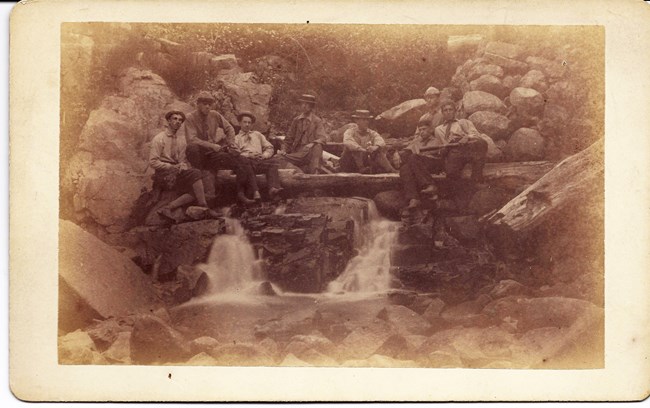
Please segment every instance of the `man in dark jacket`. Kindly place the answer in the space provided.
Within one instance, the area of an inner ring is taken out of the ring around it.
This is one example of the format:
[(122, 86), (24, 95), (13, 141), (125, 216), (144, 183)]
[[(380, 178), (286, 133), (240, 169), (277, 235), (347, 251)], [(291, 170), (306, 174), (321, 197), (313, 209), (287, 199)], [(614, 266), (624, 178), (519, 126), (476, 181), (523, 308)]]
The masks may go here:
[(323, 150), (323, 144), (327, 142), (327, 137), (324, 128), (322, 119), (313, 112), (316, 100), (315, 96), (307, 94), (303, 94), (298, 100), (301, 104), (302, 113), (294, 118), (291, 124), (290, 128), (283, 145), (284, 158), (288, 161), (302, 168), (306, 173), (313, 174), (317, 173), (320, 168)]

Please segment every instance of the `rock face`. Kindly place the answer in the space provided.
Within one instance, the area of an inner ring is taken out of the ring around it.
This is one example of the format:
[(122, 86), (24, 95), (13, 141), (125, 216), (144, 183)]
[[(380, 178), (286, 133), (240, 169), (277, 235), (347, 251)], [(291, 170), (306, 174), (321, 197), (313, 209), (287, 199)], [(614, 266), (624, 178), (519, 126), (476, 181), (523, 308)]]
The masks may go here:
[(494, 95), (500, 98), (504, 98), (508, 93), (508, 89), (504, 87), (500, 79), (495, 76), (491, 75), (482, 75), (482, 76), (470, 82), (470, 89), (473, 91), (481, 91), (489, 93)]
[(506, 112), (506, 107), (502, 101), (496, 96), (486, 92), (478, 91), (471, 91), (464, 94), (463, 99), (463, 106), (466, 114), (471, 115), (476, 112), (481, 111), (490, 111), (498, 113)]
[(470, 115), (468, 119), (474, 124), (478, 131), (489, 136), (494, 140), (503, 139), (509, 135), (510, 121), (506, 116), (490, 111), (477, 111)]
[(253, 113), (256, 117), (256, 121), (253, 126), (258, 131), (266, 132), (270, 127), (269, 116), (270, 110), (269, 105), (272, 92), (272, 85), (256, 83), (252, 73), (239, 73), (232, 75), (226, 75), (219, 78), (223, 81), (223, 88), (226, 94), (229, 98), (229, 102), (228, 106), (222, 106), (221, 111), (232, 124), (238, 124), (236, 116), (239, 112), (248, 111)]
[(506, 153), (511, 160), (516, 161), (538, 160), (544, 156), (544, 150), (545, 144), (544, 139), (537, 130), (526, 128), (521, 128), (514, 132), (507, 143)]
[(118, 81), (118, 94), (106, 96), (102, 101), (99, 108), (91, 113), (80, 137), (79, 152), (71, 159), (62, 188), (73, 193), (75, 215), (79, 221), (87, 219), (114, 232), (122, 231), (127, 228), (132, 209), (143, 188), (150, 183), (147, 173), (148, 143), (155, 134), (162, 130), (164, 111), (171, 106), (187, 111), (189, 107), (176, 100), (163, 79), (150, 71), (133, 68), (129, 68), (123, 72)]
[(190, 356), (190, 348), (179, 333), (162, 320), (152, 315), (141, 315), (136, 318), (131, 336), (131, 360), (137, 364), (151, 364), (169, 362), (181, 361)]
[[(121, 316), (133, 312), (147, 310), (157, 304), (158, 300), (153, 288), (141, 269), (125, 256), (71, 222), (61, 220), (59, 230), (60, 281), (64, 287), (60, 293), (60, 304), (70, 304), (63, 309), (68, 310), (76, 310), (82, 314), (95, 314), (105, 318), (112, 316)], [(63, 325), (74, 325), (75, 316), (60, 316)]]

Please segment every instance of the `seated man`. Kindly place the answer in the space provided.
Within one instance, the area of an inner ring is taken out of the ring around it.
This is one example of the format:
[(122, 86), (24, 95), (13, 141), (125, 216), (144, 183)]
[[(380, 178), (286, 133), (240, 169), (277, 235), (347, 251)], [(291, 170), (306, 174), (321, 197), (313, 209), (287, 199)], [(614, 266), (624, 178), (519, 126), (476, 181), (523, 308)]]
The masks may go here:
[(444, 121), (445, 122), (435, 128), (435, 137), (441, 141), (444, 145), (456, 145), (446, 149), (445, 172), (448, 179), (457, 180), (461, 178), (462, 171), (465, 165), (469, 163), (472, 167), (471, 180), (476, 183), (483, 183), (483, 169), (485, 165), (488, 146), (487, 142), (481, 138), (480, 134), (475, 127), (472, 122), (466, 119), (456, 119), (456, 104), (452, 101), (446, 101), (441, 104), (441, 109)]
[[(240, 123), (241, 129), (239, 133), (235, 136), (234, 143), (241, 155), (249, 160), (255, 174), (256, 173), (265, 173), (267, 178), (269, 196), (272, 200), (276, 198), (282, 189), (279, 182), (278, 164), (277, 160), (272, 157), (274, 154), (274, 147), (260, 132), (251, 130), (252, 125), (256, 122), (255, 116), (249, 112), (242, 112), (237, 117)], [(256, 180), (253, 178), (253, 196), (255, 200), (261, 199)]]
[(424, 97), (426, 104), (427, 112), (422, 115), (420, 119), (428, 119), (432, 122), (431, 126), (434, 128), (443, 123), (443, 117), (439, 106), (440, 92), (437, 88), (433, 87), (429, 87), (425, 92)]
[(302, 113), (294, 118), (283, 144), (283, 148), (281, 152), (286, 160), (295, 165), (301, 167), (307, 174), (316, 174), (321, 166), (322, 155), (323, 151), (323, 145), (327, 140), (327, 136), (325, 132), (322, 119), (317, 116), (313, 112), (316, 100), (316, 96), (305, 94), (298, 100), (301, 104)]
[(368, 128), (369, 122), (372, 117), (369, 111), (365, 110), (358, 110), (351, 116), (357, 124), (345, 131), (343, 140), (344, 148), (341, 158), (340, 167), (340, 172), (357, 173), (396, 173), (397, 171), (390, 163), (386, 156), (386, 145), (384, 139), (376, 132)]
[[(240, 156), (234, 145), (235, 131), (229, 122), (218, 112), (210, 109), (216, 100), (206, 91), (199, 93), (197, 100), (197, 110), (189, 114), (179, 133), (185, 136), (187, 141), (187, 159), (194, 168), (216, 171), (224, 169), (233, 170), (237, 178), (238, 200), (246, 205), (255, 202), (247, 198), (244, 192), (247, 186), (251, 186), (254, 181), (255, 176), (249, 162)], [(223, 130), (223, 134), (216, 132), (219, 128)]]
[(408, 145), (403, 153), (402, 164), (399, 170), (400, 176), (400, 180), (403, 186), (405, 195), (409, 202), (409, 208), (413, 208), (417, 207), (421, 204), (420, 197), (421, 193), (435, 195), (437, 191), (432, 174), (444, 171), (444, 159), (440, 154), (440, 150), (422, 151), (422, 149), (430, 149), (442, 147), (443, 145), (442, 141), (434, 137), (434, 129), (430, 118), (423, 117), (419, 120), (415, 139)]
[[(153, 138), (150, 147), (149, 163), (155, 170), (154, 177), (154, 185), (163, 189), (177, 190), (183, 194), (159, 210), (158, 214), (173, 220), (172, 211), (177, 208), (190, 203), (196, 199), (198, 206), (208, 208), (204, 192), (201, 170), (191, 168), (186, 158), (186, 142), (184, 137), (178, 136), (177, 132), (185, 119), (185, 115), (179, 111), (172, 110), (166, 113), (165, 117), (168, 123), (167, 128)], [(215, 212), (209, 210), (210, 216), (218, 216)], [(193, 191), (193, 195), (188, 193)]]

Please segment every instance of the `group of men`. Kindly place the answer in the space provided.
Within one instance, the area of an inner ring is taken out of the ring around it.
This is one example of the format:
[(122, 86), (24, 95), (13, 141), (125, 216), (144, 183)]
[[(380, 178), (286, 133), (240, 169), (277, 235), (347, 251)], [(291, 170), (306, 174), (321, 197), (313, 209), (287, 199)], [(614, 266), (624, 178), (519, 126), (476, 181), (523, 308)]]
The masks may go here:
[[(172, 213), (174, 209), (194, 202), (212, 215), (217, 216), (207, 205), (201, 170), (217, 171), (225, 169), (232, 170), (236, 174), (237, 198), (242, 204), (250, 204), (262, 199), (255, 174), (266, 174), (269, 198), (278, 199), (281, 191), (278, 169), (284, 161), (300, 168), (306, 173), (315, 174), (323, 169), (323, 148), (327, 141), (323, 120), (315, 114), (316, 96), (304, 94), (300, 97), (301, 113), (294, 118), (280, 149), (275, 154), (275, 148), (262, 133), (251, 129), (257, 119), (251, 112), (241, 112), (237, 117), (241, 130), (236, 134), (232, 125), (217, 111), (212, 108), (216, 100), (209, 92), (201, 92), (197, 98), (197, 110), (187, 115), (175, 109), (166, 113), (167, 128), (152, 139), (150, 150), (150, 165), (155, 169), (154, 184), (158, 187), (177, 191), (183, 194), (157, 211), (160, 215), (173, 219)], [(444, 171), (449, 179), (458, 179), (466, 163), (472, 164), (472, 181), (481, 182), (487, 145), (471, 122), (465, 119), (456, 119), (456, 107), (453, 101), (439, 102), (440, 92), (431, 86), (425, 93), (428, 111), (419, 121), (415, 137), (401, 154), (401, 164), (388, 160), (385, 140), (369, 127), (372, 116), (368, 110), (357, 110), (352, 116), (355, 123), (345, 131), (343, 139), (343, 152), (340, 159), (340, 172), (379, 173), (399, 173), (410, 208), (419, 207), (422, 195), (435, 196), (437, 189), (431, 174)]]

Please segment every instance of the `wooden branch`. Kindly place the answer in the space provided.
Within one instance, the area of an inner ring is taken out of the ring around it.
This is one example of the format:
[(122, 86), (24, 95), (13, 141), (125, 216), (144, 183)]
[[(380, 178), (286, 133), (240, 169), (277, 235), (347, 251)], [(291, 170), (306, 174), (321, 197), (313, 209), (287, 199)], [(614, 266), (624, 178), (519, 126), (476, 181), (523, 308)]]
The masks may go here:
[(604, 175), (603, 144), (600, 140), (588, 148), (562, 161), (550, 171), (509, 202), (487, 220), (492, 226), (504, 227), (513, 232), (526, 232), (537, 226), (545, 220), (552, 214), (588, 195), (596, 193)]

